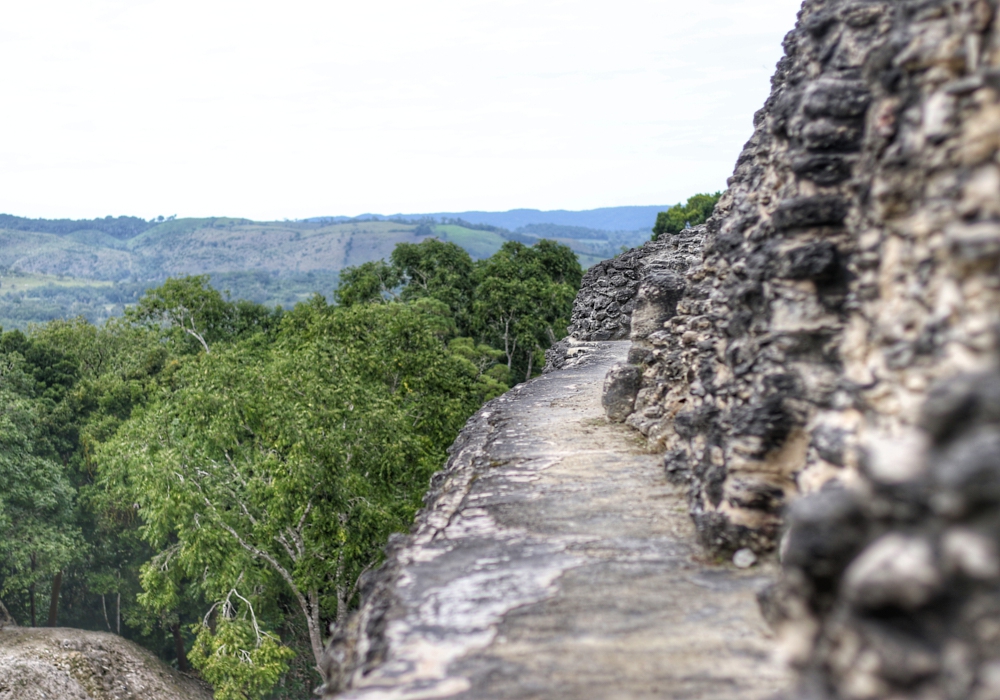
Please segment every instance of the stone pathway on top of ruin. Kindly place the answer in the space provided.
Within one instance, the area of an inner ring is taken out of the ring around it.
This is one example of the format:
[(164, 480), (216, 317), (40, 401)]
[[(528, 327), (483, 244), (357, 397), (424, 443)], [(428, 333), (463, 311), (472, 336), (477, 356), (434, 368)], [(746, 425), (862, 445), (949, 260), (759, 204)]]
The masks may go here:
[(357, 673), (342, 698), (537, 698), (554, 699), (653, 698), (742, 699), (767, 698), (790, 686), (789, 675), (771, 659), (772, 640), (756, 606), (755, 592), (777, 574), (774, 563), (741, 570), (728, 563), (708, 562), (696, 543), (683, 489), (666, 482), (661, 457), (647, 452), (639, 434), (605, 420), (599, 399), (607, 368), (627, 355), (628, 342), (587, 343), (578, 364), (523, 384), (480, 413), (478, 430), (489, 435), (464, 458), (468, 468), (453, 470), (429, 518), (400, 552), (395, 598), (382, 635), (384, 662), (364, 675)]

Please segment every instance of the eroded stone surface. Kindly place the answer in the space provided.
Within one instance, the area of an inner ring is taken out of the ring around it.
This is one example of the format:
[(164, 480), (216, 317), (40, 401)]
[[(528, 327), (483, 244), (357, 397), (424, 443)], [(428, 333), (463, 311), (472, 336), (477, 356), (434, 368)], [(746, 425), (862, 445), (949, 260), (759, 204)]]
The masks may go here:
[[(615, 258), (594, 265), (584, 275), (580, 291), (575, 300), (568, 332), (572, 339), (586, 341), (620, 340), (629, 338), (636, 299), (642, 280), (653, 274), (666, 274), (681, 279), (688, 268), (700, 259), (701, 243), (705, 233), (704, 227), (696, 227), (672, 236), (665, 236), (623, 253)], [(554, 350), (557, 357), (560, 351), (558, 345)]]
[[(754, 120), (754, 129), (708, 227), (700, 257), (682, 276), (646, 274), (640, 279), (631, 329), (632, 359), (643, 370), (643, 384), (628, 422), (664, 452), (667, 472), (690, 487), (692, 512), (704, 545), (727, 554), (745, 546), (761, 552), (777, 544), (786, 503), (834, 481), (848, 487), (858, 481), (864, 459), (876, 469), (920, 468), (913, 460), (892, 458), (879, 445), (902, 449), (899, 440), (910, 434), (929, 386), (940, 380), (994, 366), (1000, 325), (1000, 160), (1000, 37), (994, 1), (806, 0), (772, 79), (772, 94)], [(661, 299), (662, 314), (639, 320), (642, 298)]]
[(996, 545), (1000, 538), (1000, 465), (995, 438), (1000, 428), (1000, 375), (993, 372), (958, 376), (932, 388), (919, 424), (924, 438), (895, 451), (900, 469), (866, 469), (855, 488), (828, 488), (794, 504), (784, 545), (784, 581), (761, 596), (768, 618), (779, 632), (779, 651), (804, 672), (801, 688), (789, 697), (822, 700), (846, 698), (918, 698), (983, 700), (1000, 696), (1000, 595), (1000, 554)]
[(6, 627), (0, 631), (0, 700), (149, 700), (210, 700), (213, 694), (208, 686), (165, 665), (150, 652), (116, 635), (65, 628), (30, 628)]
[(641, 373), (637, 367), (628, 363), (616, 363), (609, 370), (605, 377), (601, 400), (607, 417), (614, 422), (622, 422), (632, 413), (637, 393), (641, 384)]
[[(690, 488), (690, 507), (702, 542), (713, 551), (766, 550), (778, 543), (789, 503), (792, 525), (782, 541), (786, 580), (761, 598), (767, 616), (782, 626), (784, 655), (806, 672), (798, 698), (1000, 698), (1000, 651), (995, 616), (999, 608), (996, 510), (1000, 504), (997, 366), (1000, 362), (1000, 27), (996, 0), (806, 0), (772, 81), (772, 91), (711, 221), (699, 263), (689, 268), (674, 312), (658, 331), (632, 322), (633, 359), (644, 372), (630, 424), (665, 452), (665, 472)], [(676, 297), (678, 281), (640, 279), (640, 295)]]
[(393, 541), (386, 566), (370, 581), (362, 608), (328, 650), (329, 697), (341, 689), (343, 698), (701, 698), (765, 698), (789, 683), (783, 671), (769, 660), (767, 633), (753, 596), (776, 573), (772, 563), (742, 572), (730, 564), (709, 565), (699, 554), (682, 490), (666, 481), (657, 456), (649, 453), (630, 429), (607, 422), (601, 407), (601, 387), (609, 366), (626, 358), (628, 343), (590, 343), (571, 368), (547, 373), (490, 403), (472, 419), (456, 443), (449, 464), (437, 477), (412, 535)]

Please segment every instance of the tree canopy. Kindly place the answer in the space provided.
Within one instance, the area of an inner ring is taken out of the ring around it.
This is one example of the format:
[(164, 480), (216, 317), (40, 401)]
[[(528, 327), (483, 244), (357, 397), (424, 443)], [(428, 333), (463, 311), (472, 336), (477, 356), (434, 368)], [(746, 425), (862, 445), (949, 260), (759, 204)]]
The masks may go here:
[(712, 214), (716, 205), (722, 194), (722, 191), (711, 194), (704, 193), (694, 195), (688, 199), (686, 203), (673, 206), (668, 211), (659, 213), (653, 228), (652, 240), (657, 240), (660, 235), (678, 233), (689, 226), (694, 226), (704, 223)]
[(342, 275), (335, 297), (340, 304), (386, 303), (391, 300), (409, 301), (432, 299), (447, 305), (459, 335), (467, 335), (501, 352), (508, 371), (507, 382), (529, 379), (544, 363), (544, 349), (563, 336), (571, 315), (572, 303), (582, 279), (582, 270), (572, 249), (553, 241), (542, 240), (532, 246), (509, 240), (490, 258), (474, 262), (466, 252), (454, 243), (429, 239), (417, 244), (398, 244), (393, 252), (389, 263), (379, 261), (348, 269)]
[[(571, 250), (554, 242), (507, 243), (491, 258), (475, 262), (458, 246), (433, 239), (398, 246), (389, 259), (344, 270), (332, 306), (319, 294), (287, 311), (229, 298), (201, 276), (172, 279), (145, 294), (124, 316), (97, 327), (80, 319), (55, 321), (26, 331), (0, 332), (0, 586), (0, 613), (30, 624), (60, 624), (108, 630), (133, 638), (178, 667), (200, 673), (223, 699), (302, 697), (313, 685), (325, 634), (356, 604), (361, 574), (378, 564), (390, 533), (407, 531), (431, 476), (468, 417), (487, 401), (540, 371), (544, 349), (563, 334), (582, 272)], [(48, 616), (40, 609), (39, 595), (48, 598)]]

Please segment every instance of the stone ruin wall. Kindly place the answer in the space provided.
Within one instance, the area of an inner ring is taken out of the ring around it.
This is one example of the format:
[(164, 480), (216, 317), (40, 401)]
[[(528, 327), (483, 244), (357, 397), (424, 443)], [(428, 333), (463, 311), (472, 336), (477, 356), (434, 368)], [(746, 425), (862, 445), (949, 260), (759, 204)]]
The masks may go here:
[(669, 274), (682, 275), (700, 259), (704, 227), (697, 227), (672, 236), (666, 236), (625, 252), (615, 258), (596, 264), (587, 271), (582, 280), (580, 292), (574, 302), (570, 325), (567, 330), (572, 339), (586, 341), (625, 340), (630, 337), (632, 315), (640, 282), (654, 274)]
[(944, 700), (1000, 698), (1000, 263), (1000, 0), (806, 0), (772, 81), (772, 90), (713, 217), (704, 225), (647, 245), (589, 270), (572, 316), (571, 336), (548, 352), (547, 370), (571, 363), (590, 340), (632, 338), (629, 363), (609, 373), (604, 401), (610, 416), (640, 430), (663, 455), (668, 477), (689, 487), (690, 510), (704, 546), (721, 555), (748, 547), (760, 553), (778, 549), (785, 577), (760, 595), (762, 612), (777, 631), (779, 653), (801, 671), (801, 685), (787, 697), (802, 700), (893, 698)]
[(703, 544), (721, 554), (748, 547), (762, 553), (780, 546), (785, 581), (762, 595), (762, 610), (780, 632), (782, 654), (804, 672), (797, 698), (1000, 698), (1000, 377), (997, 367), (1000, 320), (1000, 25), (996, 20), (997, 0), (902, 0), (895, 2), (806, 0), (772, 81), (772, 90), (706, 232), (701, 257), (682, 274), (645, 274), (638, 285), (631, 322), (631, 363), (608, 374), (605, 403), (612, 418), (624, 419), (663, 451), (667, 475), (689, 486), (690, 508)]

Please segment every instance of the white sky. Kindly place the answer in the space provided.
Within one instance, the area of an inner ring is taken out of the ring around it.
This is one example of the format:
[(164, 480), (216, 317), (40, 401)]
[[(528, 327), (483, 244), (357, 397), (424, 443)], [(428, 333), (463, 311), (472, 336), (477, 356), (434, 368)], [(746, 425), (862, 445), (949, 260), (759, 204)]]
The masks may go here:
[(670, 204), (697, 192), (722, 189), (752, 128), (752, 113), (764, 104), (783, 35), (793, 26), (800, 0), (274, 0), (2, 0), (0, 15), (0, 212), (37, 217), (221, 215), (274, 219), (343, 214), (513, 209), (517, 207), (581, 209), (634, 204)]

